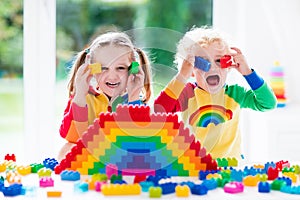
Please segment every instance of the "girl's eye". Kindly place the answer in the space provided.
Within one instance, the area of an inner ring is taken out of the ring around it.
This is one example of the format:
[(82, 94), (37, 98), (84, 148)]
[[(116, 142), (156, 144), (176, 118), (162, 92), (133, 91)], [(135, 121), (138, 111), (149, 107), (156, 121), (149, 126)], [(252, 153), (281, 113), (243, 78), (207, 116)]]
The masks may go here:
[(122, 71), (127, 69), (127, 67), (122, 66), (118, 66), (117, 69), (118, 70)]
[(108, 69), (108, 67), (102, 67), (101, 70), (103, 71), (107, 71)]

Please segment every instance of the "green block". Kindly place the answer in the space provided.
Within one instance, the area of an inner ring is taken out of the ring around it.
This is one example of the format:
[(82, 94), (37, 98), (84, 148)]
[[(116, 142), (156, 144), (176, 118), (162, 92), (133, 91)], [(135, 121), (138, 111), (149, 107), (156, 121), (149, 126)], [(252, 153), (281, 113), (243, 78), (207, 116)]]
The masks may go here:
[(129, 72), (129, 74), (137, 74), (139, 71), (139, 63), (134, 61), (133, 61), (130, 66), (129, 69), (130, 67)]

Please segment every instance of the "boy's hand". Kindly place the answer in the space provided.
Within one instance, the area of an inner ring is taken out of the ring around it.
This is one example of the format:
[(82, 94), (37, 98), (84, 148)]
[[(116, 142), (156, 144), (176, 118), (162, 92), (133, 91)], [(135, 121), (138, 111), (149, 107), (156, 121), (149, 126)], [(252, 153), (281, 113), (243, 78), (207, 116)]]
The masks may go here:
[(190, 56), (185, 59), (184, 60), (182, 64), (182, 66), (179, 72), (179, 75), (186, 80), (190, 78), (192, 75), (194, 66), (195, 58), (192, 56)]
[(250, 67), (249, 67), (244, 55), (242, 54), (240, 49), (235, 47), (231, 47), (231, 49), (232, 49), (237, 53), (232, 53), (231, 55), (233, 56), (235, 64), (231, 66), (234, 68), (238, 71), (243, 75), (248, 75), (252, 73), (252, 71)]

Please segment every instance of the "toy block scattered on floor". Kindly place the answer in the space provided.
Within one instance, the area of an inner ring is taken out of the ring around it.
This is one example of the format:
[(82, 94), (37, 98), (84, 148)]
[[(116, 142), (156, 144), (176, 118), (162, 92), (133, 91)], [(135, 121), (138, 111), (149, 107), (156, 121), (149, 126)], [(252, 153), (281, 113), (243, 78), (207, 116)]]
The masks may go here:
[(58, 174), (64, 170), (75, 170), (81, 173), (90, 175), (105, 172), (105, 167), (110, 164), (116, 165), (119, 172), (124, 175), (157, 175), (180, 176), (198, 176), (199, 170), (217, 170), (217, 164), (201, 145), (183, 124), (183, 122), (179, 122), (177, 114), (163, 113), (158, 113), (150, 114), (150, 106), (119, 105), (114, 113), (101, 113), (100, 115), (77, 142), (77, 144), (55, 168), (55, 173)]

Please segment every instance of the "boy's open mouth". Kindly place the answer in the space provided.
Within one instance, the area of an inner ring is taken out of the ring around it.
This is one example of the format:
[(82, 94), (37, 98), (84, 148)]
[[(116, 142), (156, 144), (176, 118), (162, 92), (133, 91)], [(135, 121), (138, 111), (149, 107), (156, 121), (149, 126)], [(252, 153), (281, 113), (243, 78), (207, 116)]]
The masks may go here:
[(212, 76), (208, 76), (206, 79), (206, 83), (207, 81), (208, 85), (213, 86), (217, 86), (219, 84), (220, 78), (218, 75), (210, 75)]

